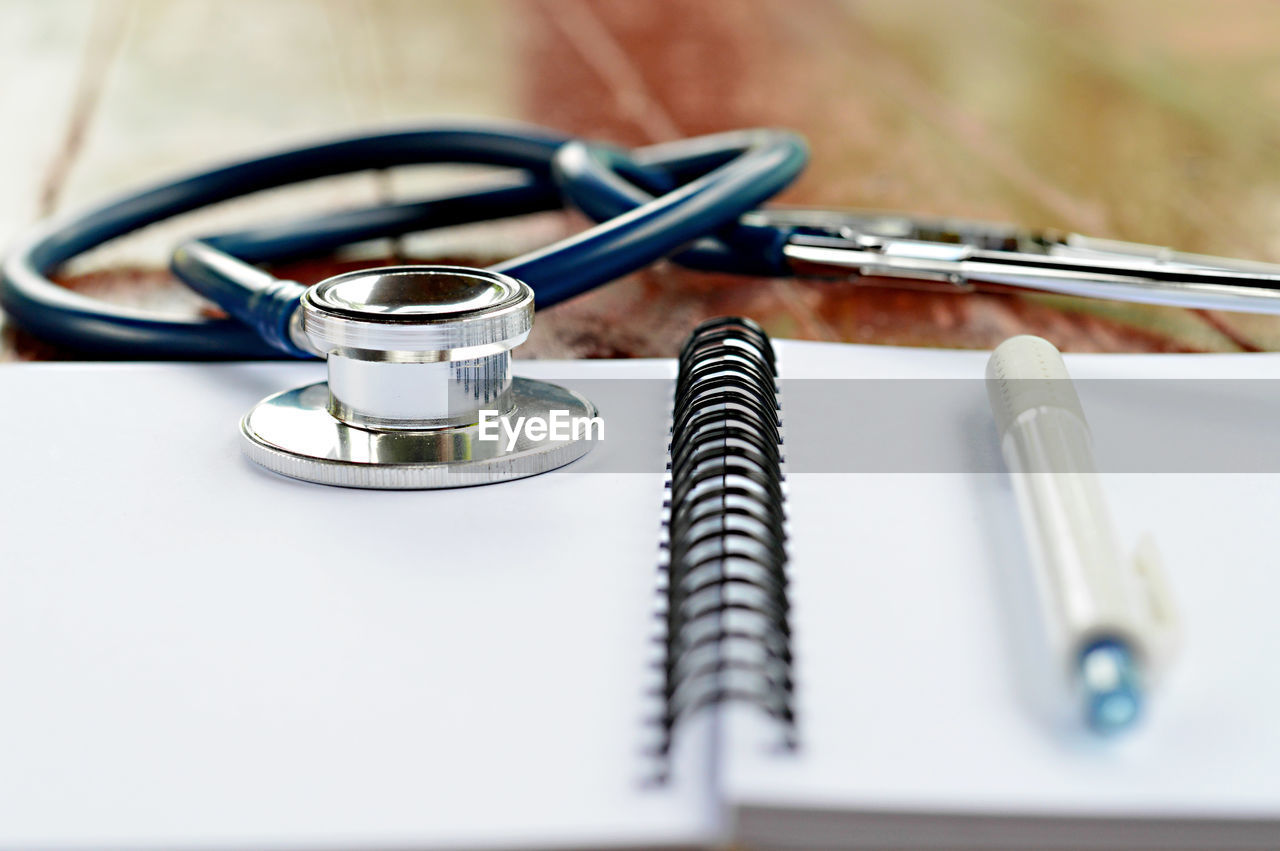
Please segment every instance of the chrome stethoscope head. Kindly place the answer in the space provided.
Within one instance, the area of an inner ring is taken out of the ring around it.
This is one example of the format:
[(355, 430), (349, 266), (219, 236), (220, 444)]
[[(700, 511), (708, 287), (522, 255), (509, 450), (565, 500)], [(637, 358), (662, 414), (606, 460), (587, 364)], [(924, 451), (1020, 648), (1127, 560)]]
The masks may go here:
[(503, 274), (463, 267), (423, 265), (378, 268), (339, 275), (311, 287), (302, 297), (298, 341), (327, 359), (327, 381), (279, 393), (260, 402), (241, 421), (247, 456), (262, 466), (291, 477), (324, 484), (383, 489), (417, 489), (482, 484), (529, 476), (559, 467), (585, 454), (591, 446), (584, 431), (531, 437), (526, 430), (513, 440), (487, 439), (481, 421), (537, 417), (594, 418), (597, 410), (584, 397), (556, 385), (510, 376), (510, 350), (526, 341), (532, 327), (535, 295), (527, 285)]
[(1163, 247), (1088, 237), (1077, 234), (963, 220), (855, 211), (788, 209), (778, 208), (747, 214), (743, 223), (792, 229), (783, 251), (791, 272), (799, 276), (837, 278), (875, 277), (937, 282), (966, 292), (977, 284), (988, 284), (1067, 295), (1194, 308), (1280, 314), (1280, 265), (1179, 252)]

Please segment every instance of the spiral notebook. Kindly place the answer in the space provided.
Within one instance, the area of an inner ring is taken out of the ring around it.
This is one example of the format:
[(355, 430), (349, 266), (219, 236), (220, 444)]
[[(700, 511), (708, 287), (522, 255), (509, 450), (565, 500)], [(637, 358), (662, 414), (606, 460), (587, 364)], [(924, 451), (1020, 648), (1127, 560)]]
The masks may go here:
[(600, 404), (606, 439), (570, 468), (517, 482), (438, 492), (362, 492), (303, 484), (265, 472), (240, 457), (234, 423), (261, 396), (323, 376), (319, 364), (52, 364), (0, 367), (0, 388), (26, 412), (0, 426), (0, 684), (0, 848), (208, 848), (843, 847), (1277, 847), (1280, 843), (1280, 571), (1274, 570), (1280, 470), (1272, 433), (1280, 395), (1264, 392), (1280, 375), (1277, 356), (1067, 356), (1076, 378), (1211, 379), (1202, 386), (1081, 386), (1102, 459), (1133, 454), (1121, 434), (1164, 435), (1183, 456), (1212, 442), (1225, 454), (1171, 471), (1104, 474), (1121, 537), (1155, 536), (1187, 626), (1184, 654), (1135, 736), (1103, 744), (1081, 733), (1033, 647), (1036, 624), (1019, 578), (1023, 543), (980, 383), (986, 354), (771, 341), (747, 322), (704, 325), (676, 361), (517, 362), (517, 373), (570, 385)]

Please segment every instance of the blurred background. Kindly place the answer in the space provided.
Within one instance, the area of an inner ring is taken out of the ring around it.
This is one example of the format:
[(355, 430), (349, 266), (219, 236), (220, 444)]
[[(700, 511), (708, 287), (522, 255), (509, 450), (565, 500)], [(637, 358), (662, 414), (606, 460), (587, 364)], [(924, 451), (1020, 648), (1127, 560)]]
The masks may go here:
[[(1013, 221), (1217, 254), (1280, 261), (1280, 9), (1275, 2), (837, 0), (161, 0), (0, 0), (0, 242), (37, 220), (170, 174), (323, 134), (456, 116), (520, 119), (629, 146), (760, 124), (793, 127), (811, 140), (811, 166), (781, 203), (874, 208)], [(1109, 303), (1053, 296), (937, 293), (840, 283), (764, 280), (695, 273), (662, 264), (542, 313), (523, 357), (666, 356), (701, 318), (731, 312), (750, 315), (779, 337), (978, 349), (1027, 330), (1074, 351), (1241, 351), (1280, 349), (1280, 318)], [(67, 287), (179, 316), (209, 309), (167, 276), (167, 253), (181, 236), (214, 233), (331, 206), (359, 206), (468, 180), (466, 168), (423, 168), (337, 178), (240, 200), (158, 226), (84, 256), (60, 277)], [(283, 269), (302, 282), (394, 258), (486, 264), (583, 228), (575, 215), (555, 213), (368, 245)], [(10, 325), (0, 327), (0, 360), (75, 357), (33, 339)]]

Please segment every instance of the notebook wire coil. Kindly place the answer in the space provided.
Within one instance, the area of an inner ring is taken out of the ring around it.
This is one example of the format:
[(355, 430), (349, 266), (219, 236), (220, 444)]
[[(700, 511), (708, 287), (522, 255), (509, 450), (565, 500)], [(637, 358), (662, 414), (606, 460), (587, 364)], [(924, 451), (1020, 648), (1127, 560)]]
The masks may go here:
[(672, 418), (661, 601), (665, 654), (663, 665), (661, 756), (669, 753), (680, 720), (708, 706), (735, 701), (755, 706), (782, 725), (784, 745), (793, 746), (794, 723), (783, 480), (783, 441), (774, 350), (765, 332), (749, 319), (729, 317), (705, 321), (692, 333), (680, 352)]

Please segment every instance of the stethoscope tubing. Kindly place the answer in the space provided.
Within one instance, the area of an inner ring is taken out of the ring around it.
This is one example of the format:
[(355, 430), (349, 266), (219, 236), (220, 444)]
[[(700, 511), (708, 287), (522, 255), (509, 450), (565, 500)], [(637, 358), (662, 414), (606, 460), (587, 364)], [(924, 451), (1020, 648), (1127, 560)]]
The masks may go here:
[[(268, 275), (258, 265), (329, 250), (348, 243), (444, 226), (520, 215), (572, 204), (600, 223), (586, 231), (492, 268), (523, 280), (534, 289), (539, 307), (547, 307), (688, 247), (674, 258), (695, 267), (779, 275), (788, 228), (737, 225), (737, 219), (787, 186), (802, 170), (808, 154), (802, 138), (781, 130), (740, 131), (627, 151), (586, 142), (530, 126), (459, 124), (349, 137), (244, 160), (163, 182), (36, 228), (13, 247), (0, 270), (0, 304), (17, 324), (45, 340), (95, 354), (132, 359), (246, 359), (310, 355), (290, 342), (288, 324), (303, 287)], [(469, 191), (406, 203), (326, 214), (183, 243), (174, 254), (173, 270), (189, 286), (219, 304), (232, 318), (163, 319), (137, 309), (101, 302), (52, 283), (48, 275), (71, 259), (103, 243), (168, 218), (257, 191), (343, 173), (424, 163), (469, 163), (512, 169)]]

